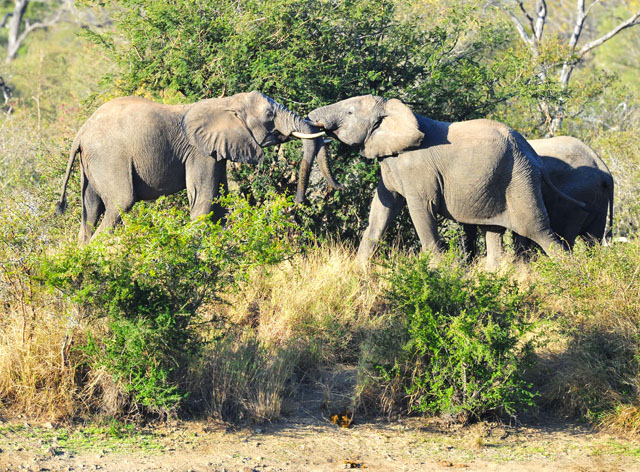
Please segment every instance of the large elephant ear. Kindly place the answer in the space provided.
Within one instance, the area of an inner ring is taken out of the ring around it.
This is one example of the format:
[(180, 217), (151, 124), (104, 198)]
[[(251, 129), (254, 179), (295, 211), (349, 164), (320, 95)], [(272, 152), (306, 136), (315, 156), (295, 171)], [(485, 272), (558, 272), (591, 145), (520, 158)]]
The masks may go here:
[(396, 154), (412, 148), (418, 147), (424, 138), (424, 134), (420, 131), (416, 117), (410, 108), (397, 99), (392, 99), (385, 102), (383, 117), (364, 144), (362, 153), (365, 157), (372, 158), (384, 157)]
[(237, 162), (255, 164), (261, 162), (264, 156), (262, 149), (251, 133), (244, 120), (230, 107), (227, 99), (211, 99), (199, 102), (190, 107), (182, 119), (182, 128), (190, 143), (196, 147), (201, 154), (214, 157), (218, 160), (227, 159)]

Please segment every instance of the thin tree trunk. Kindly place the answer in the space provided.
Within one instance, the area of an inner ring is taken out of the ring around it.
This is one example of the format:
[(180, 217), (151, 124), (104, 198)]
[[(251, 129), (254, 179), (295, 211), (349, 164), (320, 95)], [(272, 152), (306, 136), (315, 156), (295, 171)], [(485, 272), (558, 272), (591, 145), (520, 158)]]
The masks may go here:
[(8, 48), (6, 62), (8, 63), (15, 58), (22, 41), (20, 41), (20, 28), (22, 24), (24, 14), (29, 3), (29, 0), (15, 0), (15, 5), (12, 16), (9, 21), (8, 30)]

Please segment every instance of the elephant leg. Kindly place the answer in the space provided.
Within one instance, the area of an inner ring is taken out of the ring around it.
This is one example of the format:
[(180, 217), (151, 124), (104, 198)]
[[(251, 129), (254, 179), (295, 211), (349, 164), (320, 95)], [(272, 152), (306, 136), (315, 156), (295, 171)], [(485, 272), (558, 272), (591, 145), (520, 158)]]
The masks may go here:
[(390, 191), (384, 184), (381, 178), (374, 193), (369, 216), (369, 222), (367, 227), (363, 234), (357, 253), (357, 260), (361, 265), (365, 264), (375, 251), (378, 241), (391, 221), (395, 218), (400, 211), (404, 203), (404, 199), (400, 194)]
[(125, 212), (130, 210), (134, 203), (132, 200), (132, 203), (114, 206), (107, 206), (104, 216), (100, 224), (91, 238), (92, 240), (99, 234), (105, 231), (109, 231), (122, 222), (121, 213)]
[(500, 262), (505, 256), (503, 241), (504, 228), (495, 228), (491, 227), (486, 229), (485, 237), (487, 254), (486, 265), (486, 269), (491, 272), (496, 271), (499, 267)]
[(514, 253), (516, 257), (520, 260), (525, 262), (529, 260), (532, 249), (532, 241), (513, 232), (513, 239)]
[(477, 255), (477, 226), (469, 224), (463, 224), (462, 250), (465, 257), (467, 263), (471, 263), (475, 259)]
[(440, 254), (442, 250), (437, 229), (437, 221), (434, 207), (420, 198), (407, 199), (409, 213), (421, 243), (422, 251), (430, 251), (436, 254)]
[(86, 177), (83, 169), (81, 167), (82, 203), (82, 214), (80, 230), (78, 237), (79, 244), (84, 245), (89, 241), (97, 226), (98, 221), (105, 211), (105, 207), (102, 200), (91, 185)]
[(93, 235), (91, 239), (95, 238), (100, 233), (111, 230), (122, 221), (121, 214), (130, 210), (136, 202), (136, 199), (132, 184), (130, 184), (126, 192), (119, 194), (115, 199), (104, 201), (105, 211), (103, 219)]
[(190, 216), (192, 220), (204, 215), (207, 215), (213, 212), (212, 218), (215, 223), (224, 217), (224, 210), (220, 204), (215, 201), (222, 191), (223, 194), (227, 192), (228, 185), (227, 180), (226, 161), (225, 159), (218, 161), (209, 157), (201, 157), (190, 160), (186, 165), (186, 183), (187, 193), (190, 205)]
[(509, 218), (511, 223), (509, 228), (516, 233), (537, 243), (548, 256), (559, 254), (569, 249), (557, 236), (551, 229), (550, 220), (542, 196), (539, 184), (533, 180), (526, 184), (515, 186), (508, 192), (507, 199), (509, 206)]

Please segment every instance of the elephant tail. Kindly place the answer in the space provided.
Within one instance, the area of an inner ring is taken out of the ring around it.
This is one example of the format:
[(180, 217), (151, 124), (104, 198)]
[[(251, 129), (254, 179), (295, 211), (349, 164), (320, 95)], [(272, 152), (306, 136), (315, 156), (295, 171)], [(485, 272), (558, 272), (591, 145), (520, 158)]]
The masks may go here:
[(604, 237), (604, 244), (610, 244), (613, 239), (613, 229), (614, 207), (614, 191), (613, 180), (612, 178), (611, 183), (609, 190), (610, 191), (609, 198), (609, 225)]
[(60, 197), (56, 205), (56, 212), (59, 216), (64, 213), (67, 205), (66, 200), (66, 190), (68, 182), (76, 154), (80, 151), (80, 138), (78, 134), (73, 142), (68, 161), (66, 172)]
[(540, 171), (545, 182), (550, 188), (560, 196), (566, 200), (574, 204), (580, 208), (588, 212), (592, 212), (593, 210), (589, 208), (589, 206), (584, 202), (576, 199), (570, 196), (563, 192), (555, 186), (547, 174), (545, 169), (542, 167), (540, 167)]

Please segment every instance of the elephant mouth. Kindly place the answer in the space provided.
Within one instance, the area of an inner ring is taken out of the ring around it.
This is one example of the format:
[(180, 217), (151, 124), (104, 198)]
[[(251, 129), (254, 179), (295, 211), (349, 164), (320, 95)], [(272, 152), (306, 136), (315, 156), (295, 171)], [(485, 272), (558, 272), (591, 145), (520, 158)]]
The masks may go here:
[(266, 147), (283, 143), (288, 141), (289, 137), (284, 135), (277, 131), (275, 131), (271, 134), (266, 136), (262, 143), (261, 142), (261, 147)]

